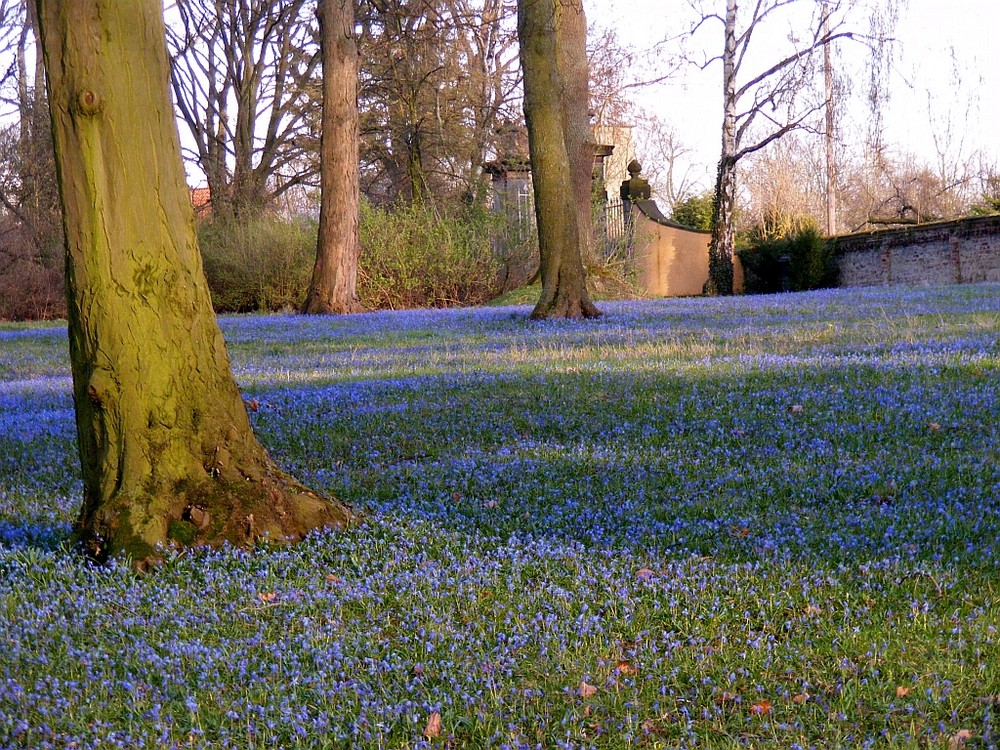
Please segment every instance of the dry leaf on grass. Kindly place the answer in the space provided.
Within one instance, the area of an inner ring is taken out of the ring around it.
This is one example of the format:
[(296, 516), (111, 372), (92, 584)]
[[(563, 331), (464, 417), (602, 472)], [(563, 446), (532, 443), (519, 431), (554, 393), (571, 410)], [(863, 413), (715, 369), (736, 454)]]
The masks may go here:
[(619, 660), (616, 665), (616, 669), (619, 674), (626, 675), (637, 674), (640, 670), (630, 662), (626, 660)]
[(442, 726), (441, 716), (439, 712), (432, 712), (429, 717), (423, 732), (423, 736), (429, 739), (437, 738), (441, 734)]
[(965, 746), (966, 741), (972, 739), (973, 733), (967, 729), (962, 729), (950, 738), (948, 746), (949, 750), (958, 750)]

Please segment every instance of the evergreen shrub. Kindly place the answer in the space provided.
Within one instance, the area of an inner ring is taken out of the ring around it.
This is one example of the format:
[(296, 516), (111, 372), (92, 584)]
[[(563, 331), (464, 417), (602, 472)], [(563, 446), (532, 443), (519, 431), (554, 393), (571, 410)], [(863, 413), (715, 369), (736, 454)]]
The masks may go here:
[(815, 226), (807, 226), (783, 237), (752, 240), (750, 245), (737, 252), (744, 268), (744, 292), (749, 293), (771, 293), (785, 291), (802, 291), (836, 286), (838, 279), (838, 271), (833, 247), (820, 233)]

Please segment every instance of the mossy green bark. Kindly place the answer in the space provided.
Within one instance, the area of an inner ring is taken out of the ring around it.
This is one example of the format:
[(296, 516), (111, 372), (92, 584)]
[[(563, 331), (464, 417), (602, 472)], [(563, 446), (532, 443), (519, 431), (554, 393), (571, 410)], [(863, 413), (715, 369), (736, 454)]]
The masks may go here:
[(186, 544), (250, 543), (263, 532), (278, 538), (300, 538), (313, 527), (348, 524), (352, 514), (338, 503), (323, 501), (276, 468), (253, 434), (242, 398), (231, 372), (227, 350), (213, 312), (201, 264), (168, 89), (168, 66), (161, 4), (156, 0), (38, 0), (67, 242), (67, 289), (69, 304), (69, 338), (84, 496), (76, 533), (94, 556), (129, 554), (136, 562), (158, 556), (161, 547), (186, 542), (170, 536), (170, 529), (195, 507), (211, 506), (210, 516), (225, 520), (219, 528), (204, 526)]

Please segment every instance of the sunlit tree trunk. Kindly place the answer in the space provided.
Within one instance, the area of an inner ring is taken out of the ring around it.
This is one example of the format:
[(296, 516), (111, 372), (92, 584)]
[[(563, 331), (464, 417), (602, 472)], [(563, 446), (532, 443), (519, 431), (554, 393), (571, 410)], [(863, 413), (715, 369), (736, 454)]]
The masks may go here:
[(709, 249), (709, 276), (705, 286), (705, 293), (712, 295), (728, 295), (733, 293), (733, 256), (735, 245), (734, 223), (737, 157), (736, 120), (737, 116), (736, 71), (736, 0), (728, 0), (724, 34), (723, 75), (724, 111), (721, 154), (717, 169), (717, 177), (713, 207), (712, 234)]
[(524, 107), (529, 136), (529, 144), (540, 252), (541, 297), (532, 313), (535, 318), (562, 317), (595, 317), (601, 314), (588, 297), (582, 259), (589, 245), (590, 225), (590, 172), (592, 168), (593, 152), (587, 141), (589, 121), (587, 110), (586, 22), (581, 0), (518, 0), (518, 33), (524, 81)]
[[(826, 207), (827, 211), (826, 230), (828, 236), (837, 235), (837, 170), (835, 146), (835, 121), (834, 78), (832, 60), (832, 45), (828, 44), (824, 46), (824, 60), (825, 130), (824, 137), (826, 164)], [(829, 37), (830, 31), (829, 14), (830, 10), (828, 0), (823, 1), (823, 35)]]
[(320, 20), (323, 63), (323, 110), (321, 144), (321, 202), (316, 261), (303, 312), (313, 314), (358, 312), (361, 308), (356, 293), (359, 251), (359, 133), (357, 100), (358, 54), (354, 31), (354, 0), (320, 0), (317, 11)]
[(350, 511), (311, 492), (278, 469), (254, 437), (241, 395), (231, 374), (226, 347), (214, 316), (200, 260), (167, 83), (168, 77), (162, 6), (159, 0), (37, 0), (66, 230), (70, 349), (84, 496), (75, 534), (93, 556), (128, 555), (137, 565), (159, 557), (163, 545), (250, 543), (265, 534), (278, 541), (301, 537), (312, 528), (348, 524)]

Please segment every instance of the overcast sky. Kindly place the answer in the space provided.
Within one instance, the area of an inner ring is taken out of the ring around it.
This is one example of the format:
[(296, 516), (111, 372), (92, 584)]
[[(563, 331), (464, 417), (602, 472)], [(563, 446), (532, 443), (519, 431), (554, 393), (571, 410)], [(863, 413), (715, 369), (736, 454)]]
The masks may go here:
[[(930, 163), (937, 159), (933, 133), (937, 133), (940, 141), (948, 140), (948, 151), (962, 158), (979, 149), (991, 163), (1000, 159), (1000, 0), (910, 0), (902, 10), (894, 35), (898, 43), (889, 103), (885, 116), (885, 139), (898, 152), (909, 152)], [(675, 127), (683, 143), (694, 150), (691, 159), (692, 174), (708, 187), (712, 181), (719, 152), (721, 121), (721, 68), (717, 63), (703, 72), (689, 66), (671, 85), (644, 90), (639, 96), (641, 104)], [(584, 0), (590, 23), (615, 28), (621, 40), (641, 50), (675, 34), (689, 24), (693, 15), (687, 0)], [(695, 47), (713, 45), (712, 55), (721, 47), (721, 23), (701, 30)], [(864, 108), (857, 104), (853, 122), (848, 118), (842, 138), (848, 139), (864, 130)], [(677, 44), (665, 45), (666, 53), (676, 52)], [(866, 16), (860, 16), (858, 25), (866, 28)], [(714, 0), (722, 13), (725, 0)], [(841, 58), (857, 53), (839, 50)]]

